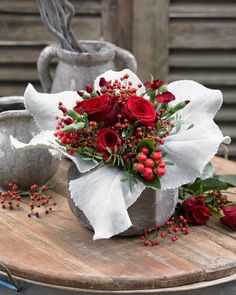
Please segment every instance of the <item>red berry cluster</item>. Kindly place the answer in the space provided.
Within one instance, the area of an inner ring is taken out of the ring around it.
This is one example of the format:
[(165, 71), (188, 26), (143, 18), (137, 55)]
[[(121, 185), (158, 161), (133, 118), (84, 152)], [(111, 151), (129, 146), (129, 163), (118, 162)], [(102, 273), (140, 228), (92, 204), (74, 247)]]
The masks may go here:
[(56, 206), (56, 203), (52, 203), (52, 197), (46, 194), (46, 190), (50, 187), (46, 185), (43, 185), (40, 187), (36, 184), (31, 185), (28, 191), (19, 191), (17, 185), (13, 183), (8, 184), (9, 190), (4, 192), (0, 192), (1, 205), (2, 209), (8, 209), (12, 210), (20, 206), (21, 203), (27, 204), (30, 210), (28, 217), (30, 217), (33, 215), (39, 218), (42, 213), (47, 214), (52, 211), (52, 206)]
[(154, 152), (151, 152), (149, 148), (147, 147), (142, 147), (140, 152), (137, 156), (138, 163), (134, 163), (133, 168), (135, 172), (139, 172), (145, 180), (150, 181), (154, 179), (155, 175), (159, 176), (163, 176), (166, 172), (165, 167), (166, 167), (166, 163), (164, 162), (160, 148), (158, 146)]
[(186, 219), (181, 215), (176, 219), (173, 217), (165, 223), (165, 225), (161, 227), (159, 224), (155, 224), (150, 228), (145, 228), (144, 231), (144, 235), (140, 237), (143, 242), (144, 246), (155, 246), (159, 245), (164, 238), (170, 238), (172, 242), (174, 242), (178, 240), (178, 236), (181, 235), (188, 235), (189, 233), (189, 227)]

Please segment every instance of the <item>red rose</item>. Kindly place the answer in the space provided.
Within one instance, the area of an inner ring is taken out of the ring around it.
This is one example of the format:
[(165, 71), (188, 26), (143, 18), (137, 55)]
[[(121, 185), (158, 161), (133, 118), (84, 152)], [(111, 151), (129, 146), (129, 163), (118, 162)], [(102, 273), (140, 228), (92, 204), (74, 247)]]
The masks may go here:
[(110, 150), (114, 150), (114, 147), (117, 146), (118, 150), (122, 144), (122, 139), (119, 134), (115, 131), (107, 128), (104, 128), (99, 131), (97, 139), (95, 143), (95, 145), (98, 151), (106, 155), (108, 153), (107, 148), (108, 147), (112, 149)]
[(162, 80), (155, 80), (152, 82), (145, 82), (144, 85), (146, 88), (151, 88), (153, 90), (159, 89), (164, 83)]
[(104, 125), (107, 126), (115, 122), (117, 114), (116, 104), (115, 103), (115, 99), (112, 97), (108, 95), (104, 95), (96, 97), (95, 97), (84, 100), (77, 103), (76, 107), (74, 107), (74, 111), (75, 111), (80, 114), (87, 113), (88, 117), (90, 121), (95, 121), (98, 123), (104, 121)]
[(170, 92), (168, 91), (166, 92), (165, 92), (161, 94), (156, 95), (156, 100), (160, 103), (168, 103), (174, 100), (175, 100), (175, 96)]
[(139, 120), (141, 124), (148, 126), (154, 126), (156, 118), (156, 112), (154, 106), (147, 100), (142, 97), (134, 96), (132, 96), (123, 107), (122, 110), (122, 115), (127, 118), (132, 122)]
[(186, 218), (189, 223), (200, 225), (205, 224), (209, 219), (210, 215), (210, 211), (206, 205), (205, 202), (204, 198), (201, 196), (197, 197), (189, 198), (182, 203), (182, 209)]
[(233, 230), (235, 231), (236, 229), (236, 205), (231, 206), (227, 205), (229, 206), (224, 206), (223, 209), (224, 216), (221, 218), (221, 222), (225, 225), (229, 227)]

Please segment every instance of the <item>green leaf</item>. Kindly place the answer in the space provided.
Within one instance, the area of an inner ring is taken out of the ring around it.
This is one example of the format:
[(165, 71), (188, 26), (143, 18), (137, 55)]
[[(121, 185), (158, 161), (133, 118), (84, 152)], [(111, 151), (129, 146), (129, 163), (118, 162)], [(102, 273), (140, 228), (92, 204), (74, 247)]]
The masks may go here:
[(213, 204), (214, 198), (214, 196), (212, 195), (208, 195), (204, 197), (206, 203), (209, 204)]
[(228, 185), (232, 187), (236, 187), (236, 174), (226, 174), (222, 175), (218, 175), (218, 179), (228, 184)]
[(155, 142), (156, 141), (152, 138), (146, 138), (144, 139), (138, 143), (137, 147), (137, 151), (141, 150), (142, 147), (146, 147), (150, 149), (148, 150), (154, 151), (156, 147)]
[(169, 161), (165, 161), (165, 164), (169, 166), (174, 166), (175, 164), (173, 162)]
[(192, 129), (194, 126), (194, 124), (192, 124), (188, 126), (186, 130)]
[(161, 189), (161, 185), (160, 178), (157, 176), (156, 175), (153, 181), (147, 181), (143, 179), (142, 182), (148, 187), (154, 188), (155, 189), (159, 189), (157, 190)]
[(159, 87), (158, 92), (158, 94), (161, 94), (168, 91), (167, 87), (165, 85), (161, 85), (163, 86)]
[(82, 122), (78, 123), (74, 123), (64, 127), (62, 130), (64, 132), (70, 132), (74, 130), (79, 130), (83, 128), (85, 124)]
[(217, 177), (212, 177), (214, 178), (209, 178), (202, 180), (202, 188), (203, 192), (206, 192), (210, 190), (226, 190), (229, 186), (228, 184), (223, 181), (222, 181)]
[(213, 165), (209, 162), (204, 168), (204, 169), (201, 176), (199, 177), (204, 180), (204, 179), (211, 178), (215, 176), (215, 171)]
[(73, 119), (77, 121), (81, 121), (82, 120), (82, 116), (73, 110), (72, 109), (68, 109), (67, 111), (67, 115)]
[(202, 180), (200, 178), (196, 178), (196, 179), (192, 184), (183, 186), (184, 187), (185, 187), (189, 190), (190, 190), (195, 194), (202, 193)]

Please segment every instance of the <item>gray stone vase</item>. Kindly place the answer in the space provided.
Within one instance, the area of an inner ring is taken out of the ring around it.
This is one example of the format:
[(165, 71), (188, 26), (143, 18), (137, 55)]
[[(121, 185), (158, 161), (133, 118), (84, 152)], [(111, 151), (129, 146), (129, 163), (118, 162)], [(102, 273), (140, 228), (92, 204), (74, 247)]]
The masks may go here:
[[(98, 41), (79, 41), (78, 43), (87, 48), (87, 52), (74, 52), (63, 49), (59, 44), (53, 44), (46, 47), (40, 54), (37, 65), (38, 73), (42, 86), (44, 91), (53, 93), (68, 90), (80, 90), (84, 89), (86, 84), (92, 84), (97, 76), (108, 70), (115, 70), (116, 68), (115, 62), (118, 57), (125, 65), (126, 68), (128, 68), (135, 73), (137, 72), (137, 63), (133, 55), (128, 51), (118, 47), (111, 43)], [(50, 72), (50, 63), (53, 58), (57, 58), (58, 62), (54, 78), (52, 79)]]
[[(143, 233), (144, 228), (148, 228), (152, 227), (156, 223), (162, 225), (171, 217), (173, 213), (178, 200), (178, 189), (172, 189), (157, 191), (150, 188), (146, 188), (134, 204), (128, 208), (128, 213), (132, 223), (132, 226), (127, 230), (119, 234), (119, 236), (128, 236), (144, 234)], [(68, 189), (68, 200), (69, 206), (71, 210), (77, 218), (80, 223), (91, 230), (93, 229), (85, 215), (75, 204), (69, 193)], [(68, 171), (68, 182), (79, 177), (83, 177), (83, 174), (79, 173), (74, 163), (72, 163)]]
[(40, 185), (47, 183), (57, 170), (60, 161), (58, 157), (53, 156), (48, 150), (36, 148), (32, 150), (18, 152), (11, 148), (10, 135), (12, 135), (20, 141), (27, 143), (31, 140), (33, 136), (39, 133), (38, 129), (33, 119), (30, 115), (24, 108), (24, 97), (6, 97), (4, 98), (0, 98), (0, 188), (7, 188), (8, 183), (13, 182), (23, 189), (29, 188), (29, 186), (35, 183)]

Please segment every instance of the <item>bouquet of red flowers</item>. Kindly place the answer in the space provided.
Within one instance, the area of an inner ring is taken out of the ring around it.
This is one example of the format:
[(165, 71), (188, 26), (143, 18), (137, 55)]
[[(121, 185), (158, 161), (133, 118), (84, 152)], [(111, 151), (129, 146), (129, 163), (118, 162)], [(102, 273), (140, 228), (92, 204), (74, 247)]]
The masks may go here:
[(118, 79), (111, 81), (107, 81), (103, 76), (99, 81), (100, 90), (96, 92), (91, 85), (86, 85), (86, 91), (78, 91), (83, 100), (78, 100), (72, 109), (67, 109), (60, 101), (58, 107), (64, 115), (60, 118), (57, 116), (58, 121), (57, 130), (55, 134), (58, 143), (66, 147), (67, 153), (71, 155), (78, 153), (82, 155), (82, 159), (88, 161), (92, 160), (96, 164), (102, 163), (118, 167), (124, 170), (128, 180), (130, 176), (133, 177), (149, 186), (159, 189), (161, 188), (160, 178), (166, 174), (166, 166), (175, 164), (165, 160), (166, 153), (161, 150), (167, 137), (178, 132), (178, 127), (181, 123), (174, 115), (188, 104), (189, 100), (179, 102), (170, 106), (169, 102), (174, 101), (175, 97), (167, 88), (163, 81), (157, 80), (145, 82), (145, 90), (140, 82), (136, 88), (129, 80), (129, 74), (126, 73)]

